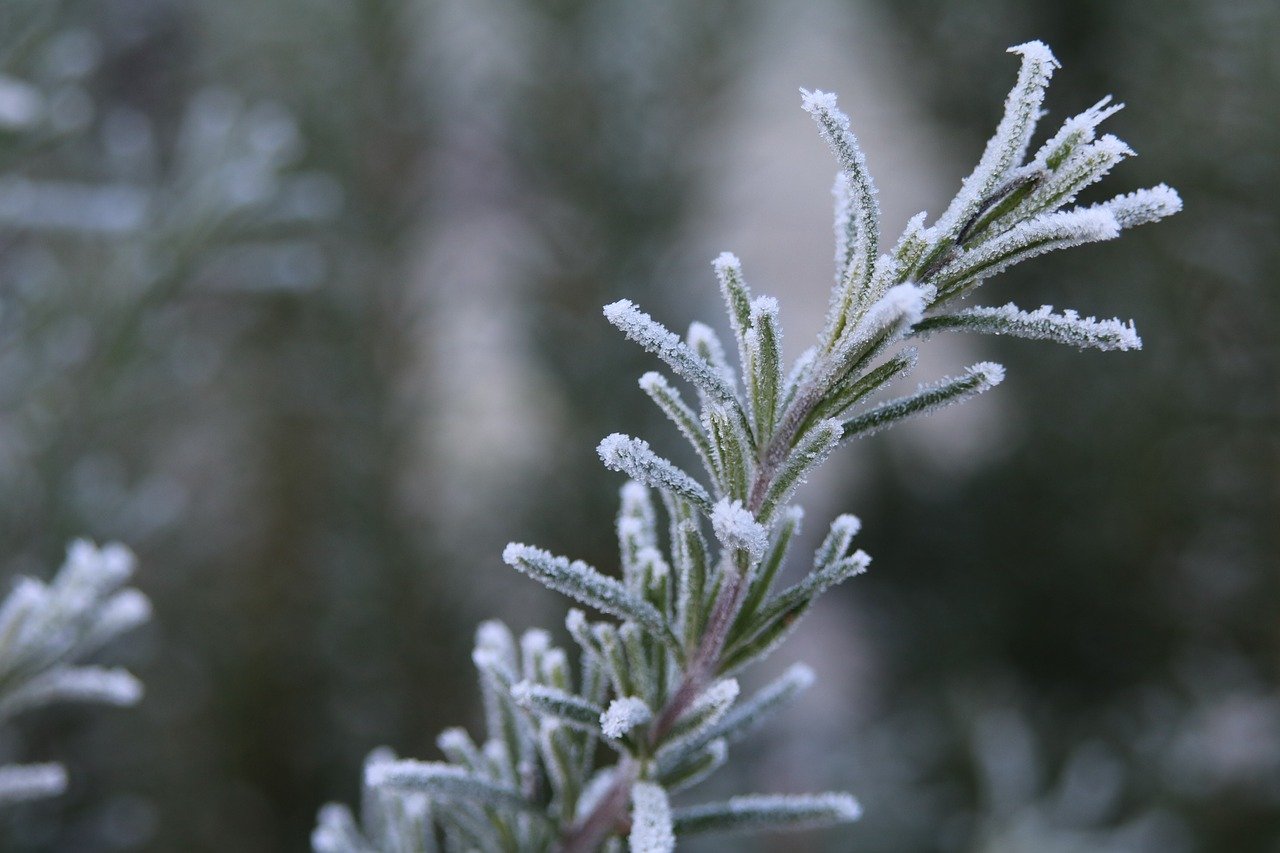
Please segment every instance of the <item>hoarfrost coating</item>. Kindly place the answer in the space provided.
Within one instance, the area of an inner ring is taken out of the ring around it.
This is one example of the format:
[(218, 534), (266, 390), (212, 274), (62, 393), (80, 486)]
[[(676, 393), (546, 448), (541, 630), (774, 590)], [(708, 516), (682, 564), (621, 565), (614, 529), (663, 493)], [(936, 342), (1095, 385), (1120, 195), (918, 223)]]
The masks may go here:
[[(130, 550), (116, 543), (99, 548), (86, 540), (75, 540), (68, 548), (65, 562), (48, 585), (33, 578), (19, 578), (0, 607), (0, 720), (58, 702), (85, 702), (123, 706), (135, 705), (143, 696), (143, 683), (126, 670), (79, 663), (111, 640), (146, 621), (151, 613), (150, 601), (139, 590), (123, 587), (134, 571), (135, 560)], [(66, 774), (59, 764), (0, 767), (0, 804), (58, 794), (66, 787)]]
[[(528, 545), (511, 543), (502, 555), (507, 564), (611, 618), (570, 610), (565, 627), (580, 651), (576, 669), (544, 632), (528, 632), (518, 644), (506, 626), (491, 622), (478, 632), (475, 658), (485, 705), (486, 739), (481, 747), (456, 728), (438, 742), (449, 763), (371, 762), (370, 781), (381, 795), (414, 793), (450, 804), (431, 818), (462, 847), (586, 853), (629, 845), (633, 853), (666, 853), (684, 835), (715, 831), (775, 830), (849, 823), (862, 815), (857, 799), (841, 792), (801, 796), (751, 795), (672, 810), (669, 794), (695, 787), (726, 762), (732, 745), (749, 736), (814, 681), (813, 671), (798, 664), (752, 695), (741, 698), (736, 674), (776, 650), (824, 592), (866, 571), (871, 557), (852, 545), (861, 525), (853, 514), (836, 516), (802, 577), (785, 587), (780, 581), (804, 514), (791, 498), (837, 445), (972, 398), (1000, 384), (1005, 368), (988, 360), (894, 398), (885, 393), (917, 367), (917, 345), (947, 330), (1027, 337), (1104, 350), (1136, 350), (1142, 345), (1133, 324), (1048, 308), (948, 307), (1008, 267), (1052, 250), (1114, 238), (1126, 227), (1157, 220), (1181, 207), (1177, 194), (1162, 184), (1087, 207), (1067, 208), (1081, 190), (1102, 178), (1133, 150), (1096, 127), (1119, 108), (1106, 99), (1070, 119), (1027, 161), (1047, 82), (1059, 63), (1042, 43), (1012, 47), (1022, 63), (995, 134), (944, 214), (931, 227), (923, 213), (912, 218), (890, 252), (880, 253), (880, 213), (873, 183), (849, 122), (830, 93), (804, 92), (802, 103), (835, 156), (835, 274), (826, 321), (818, 339), (787, 370), (782, 363), (780, 310), (775, 298), (753, 294), (737, 256), (724, 252), (711, 263), (738, 355), (735, 368), (713, 328), (695, 321), (684, 340), (626, 299), (604, 307), (607, 320), (660, 359), (697, 393), (688, 402), (669, 377), (653, 370), (640, 378), (640, 388), (674, 424), (701, 461), (705, 476), (696, 477), (654, 452), (646, 440), (614, 432), (597, 446), (604, 466), (627, 475), (615, 521), (620, 578)], [(349, 811), (325, 811), (317, 831), (326, 845), (338, 833), (358, 830)], [(614, 764), (596, 766), (600, 754), (617, 754)], [(668, 527), (661, 535), (659, 505)]]
[(642, 699), (635, 697), (625, 697), (614, 700), (600, 718), (601, 731), (608, 738), (619, 739), (637, 727), (645, 724), (652, 719), (652, 712)]

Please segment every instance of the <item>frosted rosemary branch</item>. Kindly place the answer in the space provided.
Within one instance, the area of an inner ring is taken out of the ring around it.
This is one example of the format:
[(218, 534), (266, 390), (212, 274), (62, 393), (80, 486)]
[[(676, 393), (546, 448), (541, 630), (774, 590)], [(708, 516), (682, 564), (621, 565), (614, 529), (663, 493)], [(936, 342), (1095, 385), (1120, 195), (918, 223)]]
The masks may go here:
[(614, 433), (599, 444), (604, 465), (627, 475), (616, 525), (620, 556), (618, 576), (515, 542), (504, 551), (504, 562), (609, 618), (597, 620), (572, 609), (565, 625), (579, 650), (577, 671), (545, 631), (529, 630), (518, 640), (500, 622), (481, 625), (474, 655), (486, 707), (486, 735), (479, 745), (460, 728), (441, 735), (442, 762), (401, 761), (380, 750), (368, 760), (360, 821), (346, 806), (326, 805), (312, 839), (319, 852), (381, 850), (588, 851), (629, 849), (635, 853), (670, 852), (681, 834), (817, 826), (856, 821), (861, 809), (850, 795), (746, 796), (679, 809), (670, 796), (700, 783), (726, 761), (729, 748), (807, 687), (812, 673), (797, 669), (741, 701), (735, 673), (774, 650), (823, 592), (866, 570), (871, 558), (853, 545), (859, 522), (847, 514), (834, 519), (806, 577), (784, 589), (775, 583), (804, 514), (791, 500), (797, 488), (841, 444), (983, 393), (1003, 381), (1004, 367), (987, 361), (889, 400), (882, 393), (915, 369), (914, 340), (953, 330), (1035, 338), (1102, 350), (1134, 350), (1142, 346), (1132, 323), (1008, 306), (956, 310), (953, 303), (1011, 265), (1049, 251), (1117, 237), (1122, 229), (1163, 218), (1181, 208), (1177, 193), (1161, 184), (1088, 207), (1067, 207), (1132, 151), (1097, 127), (1120, 107), (1105, 99), (1071, 119), (1028, 157), (1046, 86), (1058, 64), (1047, 47), (1034, 41), (1012, 48), (1022, 65), (995, 134), (948, 209), (928, 228), (924, 212), (912, 218), (891, 251), (881, 253), (876, 189), (848, 120), (828, 92), (803, 92), (803, 104), (838, 161), (835, 195), (836, 273), (825, 324), (816, 344), (784, 370), (778, 302), (751, 294), (737, 257), (725, 252), (712, 264), (730, 319), (739, 368), (732, 368), (713, 330), (696, 322), (682, 339), (626, 299), (604, 307), (605, 317), (694, 388), (696, 407), (661, 373), (645, 373), (639, 384), (691, 444), (704, 470), (698, 475), (681, 469), (638, 438)]
[[(89, 702), (123, 706), (133, 705), (142, 698), (143, 685), (128, 671), (82, 663), (110, 640), (150, 619), (150, 601), (139, 590), (125, 586), (134, 569), (134, 556), (120, 544), (98, 548), (83, 539), (70, 545), (65, 562), (49, 585), (28, 576), (19, 578), (0, 606), (0, 723), (16, 714), (57, 702)], [(52, 796), (63, 792), (68, 781), (63, 766), (50, 763), (0, 766), (0, 804)]]

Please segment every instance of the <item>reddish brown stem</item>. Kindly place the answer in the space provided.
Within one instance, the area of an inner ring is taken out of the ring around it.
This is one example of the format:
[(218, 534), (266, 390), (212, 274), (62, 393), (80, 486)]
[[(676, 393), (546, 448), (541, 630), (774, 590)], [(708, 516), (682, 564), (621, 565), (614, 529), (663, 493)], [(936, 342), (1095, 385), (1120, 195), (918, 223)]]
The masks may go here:
[(734, 571), (725, 571), (726, 580), (713, 607), (702, 641), (687, 667), (681, 684), (650, 728), (650, 744), (654, 746), (659, 744), (700, 693), (716, 669), (730, 626), (740, 604), (744, 590), (743, 578)]
[[(702, 691), (710, 677), (714, 674), (730, 626), (740, 604), (745, 588), (742, 577), (730, 569), (714, 606), (701, 643), (687, 667), (681, 684), (650, 727), (649, 741), (651, 746), (658, 745)], [(632, 786), (635, 780), (635, 769), (630, 759), (624, 759), (609, 789), (589, 814), (562, 838), (560, 853), (591, 853), (625, 820)]]
[(590, 814), (572, 828), (561, 840), (560, 853), (594, 853), (614, 830), (618, 823), (625, 819), (632, 786), (635, 780), (635, 766), (629, 758), (624, 758), (619, 764), (612, 783)]
[[(734, 566), (726, 566), (724, 573), (726, 580), (719, 593), (700, 643), (687, 665), (680, 685), (649, 728), (649, 745), (656, 748), (700, 694), (716, 671), (727, 636), (746, 590), (745, 580)], [(562, 838), (559, 853), (593, 853), (626, 819), (631, 790), (635, 780), (635, 768), (630, 759), (624, 759), (609, 789), (589, 814)], [(748, 495), (748, 509), (754, 514), (758, 513), (770, 486), (776, 469), (813, 403), (807, 393), (795, 400), (783, 419), (783, 426), (758, 457), (756, 474)]]

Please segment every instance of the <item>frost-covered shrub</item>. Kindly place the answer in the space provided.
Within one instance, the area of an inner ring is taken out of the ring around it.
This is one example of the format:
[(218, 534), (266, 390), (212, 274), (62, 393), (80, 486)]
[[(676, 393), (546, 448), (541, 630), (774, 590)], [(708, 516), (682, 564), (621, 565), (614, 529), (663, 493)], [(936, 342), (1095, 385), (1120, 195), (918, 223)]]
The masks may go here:
[[(65, 562), (50, 584), (27, 576), (18, 579), (0, 607), (0, 724), (14, 715), (57, 702), (90, 702), (129, 707), (142, 699), (143, 685), (126, 670), (82, 663), (106, 643), (149, 619), (151, 610), (148, 598), (136, 588), (124, 586), (134, 571), (134, 557), (127, 548), (115, 543), (101, 548), (82, 540), (70, 544)], [(59, 763), (0, 766), (0, 805), (59, 794), (67, 787), (66, 771)]]
[(1028, 158), (1028, 151), (1055, 58), (1041, 42), (1013, 47), (1023, 64), (995, 134), (950, 206), (931, 227), (917, 214), (890, 251), (881, 252), (877, 194), (848, 121), (827, 92), (804, 92), (803, 104), (840, 163), (835, 186), (836, 275), (826, 322), (817, 342), (785, 370), (777, 300), (752, 296), (736, 257), (723, 253), (713, 265), (729, 315), (739, 366), (735, 371), (714, 331), (696, 322), (682, 339), (625, 299), (605, 307), (606, 318), (695, 389), (696, 408), (661, 373), (645, 373), (639, 385), (672, 420), (703, 463), (703, 479), (682, 470), (638, 438), (614, 433), (598, 445), (603, 464), (626, 475), (617, 523), (621, 577), (515, 542), (502, 555), (509, 565), (610, 618), (598, 620), (572, 609), (565, 624), (580, 650), (576, 668), (544, 631), (530, 630), (518, 639), (499, 622), (481, 625), (474, 654), (488, 718), (482, 743), (460, 728), (446, 731), (438, 741), (446, 761), (399, 760), (380, 750), (366, 764), (361, 820), (344, 806), (326, 805), (312, 839), (316, 851), (407, 850), (590, 850), (629, 848), (637, 853), (672, 850), (680, 835), (717, 830), (752, 830), (835, 824), (858, 819), (860, 807), (850, 795), (748, 796), (675, 809), (669, 795), (697, 785), (727, 760), (729, 749), (810, 684), (812, 673), (799, 665), (754, 695), (740, 700), (736, 673), (775, 649), (821, 593), (867, 569), (870, 557), (852, 546), (860, 522), (848, 514), (834, 519), (804, 579), (782, 590), (774, 584), (804, 514), (791, 500), (797, 487), (838, 445), (984, 392), (1003, 381), (1004, 368), (988, 361), (885, 401), (879, 393), (913, 372), (917, 341), (947, 330), (1004, 334), (1105, 350), (1136, 350), (1142, 345), (1132, 323), (1015, 306), (958, 308), (955, 304), (988, 278), (1023, 260), (1054, 250), (1117, 237), (1124, 228), (1157, 220), (1180, 209), (1179, 196), (1163, 184), (1086, 207), (1067, 207), (1132, 151), (1097, 126), (1120, 107), (1105, 99), (1069, 120)]

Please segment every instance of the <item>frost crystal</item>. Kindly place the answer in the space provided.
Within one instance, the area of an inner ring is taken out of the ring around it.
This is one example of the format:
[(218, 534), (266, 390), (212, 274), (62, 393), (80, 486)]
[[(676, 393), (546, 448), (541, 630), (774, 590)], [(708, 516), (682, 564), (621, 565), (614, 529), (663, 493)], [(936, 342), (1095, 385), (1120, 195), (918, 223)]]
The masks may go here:
[(1112, 211), (1104, 206), (1081, 208), (1047, 214), (1022, 223), (997, 238), (961, 253), (938, 273), (940, 295), (952, 297), (966, 291), (983, 279), (991, 277), (1020, 262), (1057, 249), (1067, 248), (1093, 242), (1109, 240), (1119, 236), (1120, 225)]
[(615, 432), (602, 440), (598, 447), (598, 455), (607, 468), (625, 473), (638, 480), (656, 488), (663, 488), (676, 492), (702, 506), (710, 507), (711, 502), (705, 488), (690, 476), (667, 460), (654, 454), (646, 441)]
[(604, 575), (582, 561), (570, 561), (534, 547), (511, 542), (504, 550), (503, 557), (504, 562), (536, 578), (549, 587), (575, 598), (584, 603), (623, 618), (633, 618), (655, 632), (665, 631), (665, 622), (659, 612), (650, 604), (634, 595), (615, 579)]
[(862, 816), (862, 810), (857, 800), (848, 794), (828, 793), (813, 795), (783, 796), (756, 795), (734, 797), (724, 803), (707, 804), (678, 810), (675, 814), (676, 831), (693, 833), (712, 830), (729, 831), (811, 827), (856, 821)]
[(629, 839), (630, 853), (668, 853), (676, 848), (670, 805), (665, 791), (659, 786), (645, 781), (634, 785), (632, 792), (632, 827)]
[(814, 119), (822, 136), (834, 153), (841, 169), (835, 184), (836, 286), (832, 293), (822, 340), (828, 348), (839, 339), (856, 313), (876, 294), (868, 286), (878, 249), (880, 213), (876, 189), (868, 171), (864, 156), (851, 129), (848, 117), (838, 109), (835, 95), (819, 91), (808, 92), (802, 89), (802, 106)]
[(1182, 200), (1177, 192), (1163, 183), (1154, 187), (1119, 196), (1101, 204), (1114, 215), (1121, 228), (1126, 228), (1157, 221), (1182, 210)]
[(601, 730), (606, 737), (613, 739), (619, 739), (635, 728), (649, 722), (652, 718), (652, 711), (644, 701), (637, 696), (619, 698), (612, 701), (607, 709), (600, 717)]
[(726, 401), (736, 399), (733, 390), (724, 377), (712, 364), (628, 300), (621, 300), (605, 307), (604, 312), (607, 319), (633, 340), (668, 363), (677, 373), (706, 393)]
[(907, 328), (920, 320), (929, 303), (935, 297), (936, 291), (931, 285), (922, 286), (908, 283), (892, 287), (876, 302), (869, 308), (858, 328), (855, 336), (859, 343), (864, 343), (883, 332), (896, 328)]
[(1075, 310), (1067, 309), (1061, 314), (1054, 314), (1052, 306), (1044, 306), (1031, 312), (1021, 310), (1011, 303), (997, 308), (976, 307), (949, 315), (941, 315), (926, 322), (923, 328), (928, 331), (946, 328), (1052, 341), (1087, 348), (1124, 351), (1142, 349), (1142, 342), (1131, 320), (1127, 324), (1117, 319), (1099, 320), (1094, 317), (1081, 318)]
[(711, 518), (713, 529), (717, 538), (726, 548), (744, 550), (753, 562), (762, 556), (768, 543), (768, 531), (764, 526), (758, 523), (752, 513), (745, 508), (740, 500), (730, 501), (723, 499), (713, 507)]
[(1033, 41), (1009, 48), (1009, 52), (1022, 55), (1022, 63), (1017, 81), (1006, 99), (1004, 113), (976, 168), (964, 182), (956, 197), (939, 221), (938, 229), (945, 233), (953, 233), (977, 210), (987, 196), (1003, 181), (1024, 155), (1040, 115), (1046, 86), (1053, 72), (1059, 65), (1052, 53), (1042, 42)]
[(10, 765), (0, 767), (0, 803), (4, 804), (59, 795), (65, 791), (67, 784), (67, 777), (65, 769), (60, 764)]

